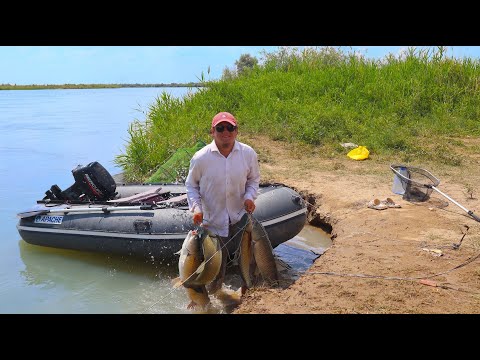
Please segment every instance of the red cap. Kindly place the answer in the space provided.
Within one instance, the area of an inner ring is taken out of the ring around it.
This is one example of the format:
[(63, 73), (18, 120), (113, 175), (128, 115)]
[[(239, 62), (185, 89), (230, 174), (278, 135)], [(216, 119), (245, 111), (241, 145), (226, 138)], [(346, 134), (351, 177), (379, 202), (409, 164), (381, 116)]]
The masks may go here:
[(221, 112), (214, 116), (214, 117), (212, 120), (212, 127), (214, 127), (218, 124), (222, 122), (227, 122), (235, 126), (237, 126), (237, 122), (235, 118), (231, 113), (227, 112)]

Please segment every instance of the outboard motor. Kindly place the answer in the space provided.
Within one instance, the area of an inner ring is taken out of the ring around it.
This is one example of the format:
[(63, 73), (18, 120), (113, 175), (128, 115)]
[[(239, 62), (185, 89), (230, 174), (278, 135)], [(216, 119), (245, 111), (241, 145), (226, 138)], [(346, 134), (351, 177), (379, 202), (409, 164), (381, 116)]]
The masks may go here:
[(85, 166), (79, 165), (71, 171), (76, 182), (73, 185), (63, 191), (56, 185), (52, 185), (51, 189), (46, 191), (46, 195), (43, 200), (69, 200), (92, 201), (105, 201), (113, 199), (117, 194), (115, 181), (106, 169), (99, 163), (95, 161), (90, 163)]

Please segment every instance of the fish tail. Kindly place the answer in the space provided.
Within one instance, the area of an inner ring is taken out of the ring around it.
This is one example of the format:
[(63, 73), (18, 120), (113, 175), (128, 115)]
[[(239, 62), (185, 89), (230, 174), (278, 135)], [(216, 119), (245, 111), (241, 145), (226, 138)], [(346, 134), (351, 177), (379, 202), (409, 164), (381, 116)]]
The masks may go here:
[(223, 303), (227, 305), (239, 305), (241, 302), (241, 297), (242, 295), (240, 291), (234, 291), (230, 289), (228, 289), (222, 288), (215, 293), (215, 297)]
[(202, 286), (191, 286), (193, 287), (186, 288), (188, 297), (191, 301), (189, 305), (186, 307), (189, 309), (193, 309), (199, 306), (203, 308), (207, 306), (210, 302), (210, 297), (209, 299), (208, 293), (205, 286), (201, 285)]

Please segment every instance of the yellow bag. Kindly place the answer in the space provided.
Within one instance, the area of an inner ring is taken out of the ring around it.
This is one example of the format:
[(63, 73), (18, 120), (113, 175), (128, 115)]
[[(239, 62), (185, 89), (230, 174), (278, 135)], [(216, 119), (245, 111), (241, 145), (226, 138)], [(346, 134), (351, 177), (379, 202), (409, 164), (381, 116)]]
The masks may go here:
[(351, 150), (351, 151), (346, 155), (352, 159), (357, 160), (363, 160), (369, 157), (369, 150), (364, 146), (359, 146), (356, 148)]

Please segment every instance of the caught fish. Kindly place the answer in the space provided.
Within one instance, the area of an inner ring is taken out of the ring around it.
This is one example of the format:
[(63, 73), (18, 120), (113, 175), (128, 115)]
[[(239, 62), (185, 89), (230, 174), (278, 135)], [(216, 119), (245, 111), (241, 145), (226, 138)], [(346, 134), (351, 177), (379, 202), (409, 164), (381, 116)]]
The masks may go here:
[(243, 281), (245, 287), (248, 288), (252, 287), (252, 280), (251, 275), (253, 272), (255, 265), (253, 256), (252, 239), (252, 223), (250, 219), (249, 219), (246, 226), (243, 231), (240, 244), (240, 251), (239, 262), (240, 274)]
[(264, 280), (271, 284), (276, 283), (279, 279), (279, 274), (277, 268), (272, 246), (267, 233), (263, 225), (252, 216), (251, 218), (252, 224), (252, 244), (254, 261), (260, 273)]
[(250, 216), (241, 238), (239, 262), (240, 272), (244, 284), (243, 286), (242, 293), (248, 288), (252, 287), (253, 283), (252, 278), (258, 273), (266, 281), (271, 285), (279, 280), (279, 275), (277, 267), (277, 262), (274, 256), (273, 250), (267, 232), (261, 223), (252, 216)]
[(179, 278), (177, 278), (175, 286), (183, 285), (187, 289), (187, 294), (191, 301), (187, 308), (194, 308), (198, 305), (204, 307), (210, 303), (210, 300), (206, 289), (206, 285), (213, 281), (219, 272), (222, 261), (222, 253), (219, 240), (213, 236), (203, 227), (198, 230), (191, 230), (187, 235), (178, 254), (180, 255), (178, 266), (179, 266)]

